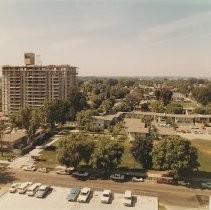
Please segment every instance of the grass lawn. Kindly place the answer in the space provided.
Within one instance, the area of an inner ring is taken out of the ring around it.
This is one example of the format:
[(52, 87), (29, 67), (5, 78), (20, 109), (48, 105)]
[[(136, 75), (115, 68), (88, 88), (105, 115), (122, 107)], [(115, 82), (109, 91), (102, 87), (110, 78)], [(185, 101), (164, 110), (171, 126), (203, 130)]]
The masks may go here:
[(167, 210), (165, 206), (161, 204), (159, 204), (159, 210)]
[(11, 158), (14, 154), (15, 153), (9, 152), (4, 152), (2, 157), (1, 153), (0, 156), (0, 160), (7, 160)]
[(124, 153), (122, 157), (122, 162), (120, 166), (121, 167), (128, 167), (130, 169), (137, 168), (135, 169), (140, 169), (143, 167), (136, 161), (135, 161), (130, 151), (132, 145), (127, 139), (124, 143), (123, 141), (122, 143), (125, 149)]
[(191, 101), (192, 102), (179, 102), (184, 108), (188, 108), (192, 107), (193, 108), (197, 108), (198, 107), (196, 103)]
[(59, 164), (56, 159), (56, 151), (47, 151), (45, 150), (41, 152), (41, 157), (42, 161), (37, 162), (36, 166), (39, 167), (44, 167), (54, 170), (55, 166), (58, 165), (59, 165)]
[(199, 161), (200, 165), (201, 165), (199, 169), (201, 171), (207, 172), (211, 172), (211, 141), (207, 140), (201, 140), (195, 139), (197, 140), (191, 140), (193, 146), (194, 146), (198, 149), (198, 153)]
[[(129, 169), (133, 169), (135, 165), (136, 170), (137, 169), (141, 169), (142, 167), (139, 163), (135, 161), (130, 152), (130, 149), (132, 145), (127, 140), (123, 142), (118, 142), (121, 144), (125, 147), (125, 151), (122, 157), (122, 163), (118, 166), (121, 167), (128, 167)], [(54, 169), (56, 165), (59, 165), (58, 161), (56, 159), (56, 151), (49, 151), (43, 150), (41, 153), (41, 157), (42, 161), (37, 162), (37, 167), (45, 167), (50, 169)], [(57, 146), (59, 141), (59, 140), (52, 145)]]

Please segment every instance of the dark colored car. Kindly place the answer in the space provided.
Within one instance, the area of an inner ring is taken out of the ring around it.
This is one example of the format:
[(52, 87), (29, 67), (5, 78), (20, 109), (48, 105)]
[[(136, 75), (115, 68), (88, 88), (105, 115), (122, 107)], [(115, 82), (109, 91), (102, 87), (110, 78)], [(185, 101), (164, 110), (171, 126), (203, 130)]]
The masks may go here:
[(110, 179), (116, 181), (124, 181), (125, 180), (125, 176), (121, 174), (111, 174)]
[(89, 177), (89, 173), (88, 172), (76, 171), (72, 173), (72, 176), (79, 179), (87, 179)]
[(50, 189), (50, 186), (48, 185), (41, 185), (39, 189), (36, 193), (35, 195), (37, 198), (41, 198), (45, 197)]
[(70, 201), (76, 201), (77, 198), (80, 192), (80, 188), (78, 187), (73, 187), (71, 188), (70, 189), (70, 190), (67, 196), (67, 200)]

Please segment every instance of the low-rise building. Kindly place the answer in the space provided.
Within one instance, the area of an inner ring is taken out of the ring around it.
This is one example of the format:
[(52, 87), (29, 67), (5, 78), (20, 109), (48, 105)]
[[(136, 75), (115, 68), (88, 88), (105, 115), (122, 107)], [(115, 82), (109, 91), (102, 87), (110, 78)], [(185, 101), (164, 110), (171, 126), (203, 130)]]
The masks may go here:
[(117, 114), (111, 115), (107, 115), (93, 116), (93, 124), (100, 127), (101, 128), (107, 128), (111, 125), (113, 125), (120, 121), (123, 118), (124, 114), (123, 112), (118, 112)]
[[(10, 149), (19, 148), (17, 147), (21, 144), (25, 144), (27, 140), (27, 136), (25, 130), (23, 129), (21, 129), (16, 132), (9, 134), (4, 134), (2, 140), (2, 144), (4, 149)], [(38, 139), (43, 137), (45, 133), (45, 130), (41, 129), (39, 129), (34, 136), (34, 140), (38, 140)]]
[(156, 128), (157, 130), (158, 138), (163, 138), (167, 136), (179, 135), (177, 133), (173, 128), (169, 127), (157, 126)]
[(129, 118), (125, 118), (124, 120), (125, 124), (125, 127), (128, 134), (129, 140), (130, 142), (140, 138), (146, 138), (149, 133), (150, 128), (145, 126), (145, 122), (144, 124), (140, 119)]

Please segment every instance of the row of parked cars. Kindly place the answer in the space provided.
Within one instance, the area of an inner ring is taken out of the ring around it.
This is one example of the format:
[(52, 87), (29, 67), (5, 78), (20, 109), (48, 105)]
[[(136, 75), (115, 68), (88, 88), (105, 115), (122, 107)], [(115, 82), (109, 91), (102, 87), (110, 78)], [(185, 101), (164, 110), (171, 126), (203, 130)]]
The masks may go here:
[(9, 189), (9, 192), (12, 193), (27, 194), (29, 196), (33, 196), (38, 198), (42, 198), (45, 197), (51, 188), (50, 185), (44, 185), (40, 183), (25, 182), (23, 183), (13, 183)]
[[(78, 187), (72, 187), (72, 189), (71, 187), (67, 196), (67, 200), (72, 202), (77, 201), (83, 203), (87, 203), (91, 196), (91, 189), (87, 187), (81, 189)], [(109, 204), (112, 202), (113, 194), (111, 190), (103, 190), (100, 200), (102, 202), (100, 203)], [(123, 201), (123, 205), (128, 206), (132, 206), (133, 202), (133, 196), (131, 191), (127, 190), (126, 190), (124, 194)]]
[(125, 176), (124, 174), (114, 173), (109, 175), (105, 173), (90, 173), (86, 171), (75, 171), (73, 172), (69, 170), (61, 169), (59, 170), (57, 170), (56, 173), (62, 175), (70, 175), (70, 174), (74, 177), (78, 179), (107, 179), (109, 178), (114, 181), (118, 181), (121, 182), (126, 181), (139, 182), (143, 182), (144, 180), (144, 178), (135, 176)]

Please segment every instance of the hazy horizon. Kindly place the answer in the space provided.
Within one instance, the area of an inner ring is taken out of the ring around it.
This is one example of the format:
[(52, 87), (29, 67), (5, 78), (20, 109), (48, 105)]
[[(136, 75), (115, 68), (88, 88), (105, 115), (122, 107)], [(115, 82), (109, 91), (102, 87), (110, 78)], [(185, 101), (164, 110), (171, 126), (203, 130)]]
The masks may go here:
[(207, 0), (136, 0), (133, 1), (125, 0), (120, 1), (116, 0), (74, 0), (70, 1), (64, 0), (59, 1), (53, 0), (0, 0), (0, 24), (1, 28), (0, 39), (0, 65), (19, 65), (23, 64), (23, 56), (24, 52), (34, 52), (41, 55), (42, 64), (68, 64), (79, 67), (79, 76), (103, 76), (107, 77), (118, 76), (131, 76), (189, 77), (211, 77), (211, 1)]

